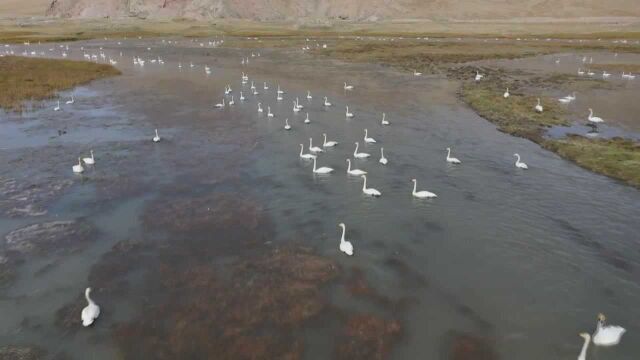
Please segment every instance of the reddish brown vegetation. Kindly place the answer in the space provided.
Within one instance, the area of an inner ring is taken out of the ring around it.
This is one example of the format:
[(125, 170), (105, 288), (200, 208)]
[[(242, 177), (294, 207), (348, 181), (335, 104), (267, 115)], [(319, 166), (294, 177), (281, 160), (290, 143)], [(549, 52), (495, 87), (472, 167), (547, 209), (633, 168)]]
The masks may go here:
[(399, 322), (395, 320), (387, 320), (368, 314), (359, 314), (349, 318), (341, 336), (342, 342), (338, 344), (337, 353), (337, 359), (354, 360), (379, 360), (387, 358), (391, 350), (392, 346), (399, 337), (401, 333), (401, 326)]

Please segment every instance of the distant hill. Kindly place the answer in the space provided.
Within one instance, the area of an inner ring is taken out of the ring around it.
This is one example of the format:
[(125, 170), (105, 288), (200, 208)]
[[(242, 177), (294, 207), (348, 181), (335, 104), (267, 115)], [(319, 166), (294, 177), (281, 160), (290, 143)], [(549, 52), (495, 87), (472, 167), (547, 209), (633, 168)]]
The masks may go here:
[[(50, 16), (91, 18), (100, 17), (119, 17), (132, 16), (144, 18), (186, 18), (203, 20), (221, 18), (232, 18), (275, 21), (279, 20), (314, 19), (338, 19), (364, 21), (399, 19), (501, 19), (547, 17), (562, 18), (597, 17), (640, 17), (640, 0), (49, 0), (49, 4), (42, 9), (42, 13)], [(41, 0), (23, 0), (27, 3), (43, 2)], [(22, 3), (16, 0), (2, 0), (1, 2)]]

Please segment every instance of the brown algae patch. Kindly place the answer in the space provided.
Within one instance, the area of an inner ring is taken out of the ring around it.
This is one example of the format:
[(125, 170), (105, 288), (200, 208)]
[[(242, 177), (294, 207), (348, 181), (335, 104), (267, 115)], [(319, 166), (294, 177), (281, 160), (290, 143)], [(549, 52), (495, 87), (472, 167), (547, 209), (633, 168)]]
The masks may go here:
[(380, 360), (388, 358), (390, 351), (401, 335), (401, 326), (399, 322), (395, 320), (387, 320), (371, 314), (357, 314), (350, 317), (343, 329), (337, 348), (336, 359), (353, 360)]
[(0, 57), (0, 86), (3, 90), (0, 94), (0, 107), (5, 109), (18, 111), (22, 110), (25, 101), (48, 99), (54, 97), (57, 91), (69, 89), (96, 79), (119, 75), (120, 71), (110, 65), (102, 64), (96, 64), (91, 62), (51, 59), (41, 59), (12, 56)]

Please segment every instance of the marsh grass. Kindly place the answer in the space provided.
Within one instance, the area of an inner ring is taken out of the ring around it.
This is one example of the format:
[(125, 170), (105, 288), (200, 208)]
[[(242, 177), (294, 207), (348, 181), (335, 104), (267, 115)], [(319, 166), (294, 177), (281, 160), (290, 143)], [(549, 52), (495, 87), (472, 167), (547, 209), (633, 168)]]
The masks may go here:
[(109, 65), (80, 61), (29, 58), (10, 56), (0, 58), (0, 104), (2, 108), (15, 111), (22, 111), (25, 101), (46, 99), (54, 97), (57, 91), (65, 90), (90, 81), (111, 76), (119, 75), (120, 71)]
[(590, 69), (598, 70), (602, 70), (618, 72), (623, 72), (640, 73), (640, 64), (610, 64), (604, 63), (606, 64), (595, 64), (589, 65)]
[(545, 140), (543, 144), (545, 148), (555, 152), (561, 156), (575, 162), (579, 165), (592, 171), (617, 179), (621, 180), (633, 186), (640, 188), (640, 144), (632, 140), (619, 138), (607, 139), (591, 139), (576, 135), (570, 135), (562, 139)]

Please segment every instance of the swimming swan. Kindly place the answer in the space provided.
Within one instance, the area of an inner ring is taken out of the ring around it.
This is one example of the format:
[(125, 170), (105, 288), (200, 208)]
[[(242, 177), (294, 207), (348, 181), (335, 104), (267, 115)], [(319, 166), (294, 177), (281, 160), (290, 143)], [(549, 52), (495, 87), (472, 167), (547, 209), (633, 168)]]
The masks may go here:
[(75, 100), (73, 94), (71, 95), (71, 99), (67, 101), (66, 100), (66, 104), (74, 104)]
[(161, 139), (158, 134), (158, 130), (156, 128), (155, 131), (155, 136), (152, 138), (153, 142), (159, 142)]
[(356, 147), (354, 151), (353, 156), (360, 159), (367, 158), (371, 155), (370, 154), (362, 152), (358, 152), (359, 144), (358, 142), (355, 142)]
[(84, 327), (88, 327), (99, 317), (100, 313), (100, 307), (94, 303), (92, 299), (90, 298), (91, 288), (86, 288), (85, 293), (85, 297), (88, 303), (88, 305), (82, 310), (81, 315), (82, 323)]
[(291, 128), (291, 127), (288, 122), (288, 118), (286, 119), (285, 120), (285, 124), (284, 129), (286, 130), (290, 130)]
[(58, 106), (54, 107), (54, 111), (59, 111), (60, 109), (60, 101), (57, 101), (57, 105)]
[(451, 150), (448, 146), (446, 149), (447, 150), (447, 154), (446, 161), (450, 163), (457, 164), (461, 164), (461, 161), (458, 159), (454, 157), (450, 157)]
[(353, 90), (354, 86), (352, 85), (347, 85), (346, 81), (345, 83), (344, 81), (344, 90)]
[(324, 97), (324, 106), (329, 107), (333, 105), (329, 102), (328, 101), (327, 97)]
[(351, 118), (354, 117), (354, 114), (350, 112), (349, 113), (349, 109), (347, 105), (346, 107), (346, 111), (345, 114), (347, 118)]
[(421, 191), (417, 192), (416, 190), (417, 186), (417, 181), (416, 179), (412, 179), (413, 185), (414, 183), (412, 195), (417, 198), (433, 198), (437, 197), (437, 195), (431, 192), (427, 191)]
[(79, 174), (83, 172), (84, 170), (83, 166), (82, 165), (81, 160), (82, 159), (78, 158), (78, 164), (75, 165), (74, 164), (72, 168), (73, 172)]
[(319, 147), (312, 146), (312, 138), (309, 138), (309, 150), (312, 152), (324, 152), (324, 150)]
[(381, 147), (381, 156), (379, 160), (379, 164), (380, 163), (384, 165), (386, 165), (388, 163), (387, 158), (384, 157), (384, 148)]
[(362, 192), (367, 195), (377, 197), (381, 196), (381, 192), (374, 188), (368, 188), (366, 187), (367, 181), (366, 175), (361, 175), (361, 176), (363, 180), (363, 185)]
[(605, 325), (606, 318), (604, 314), (598, 314), (598, 319), (597, 326), (596, 330), (593, 335), (593, 343), (598, 346), (613, 346), (618, 344), (621, 338), (626, 331), (626, 329), (619, 326)]
[(327, 141), (327, 137), (326, 133), (323, 133), (324, 141), (323, 143), (323, 147), (333, 147), (339, 144), (338, 143), (337, 141)]
[(93, 150), (90, 150), (90, 153), (91, 157), (89, 157), (83, 158), (83, 162), (88, 165), (92, 165), (95, 164), (94, 153), (93, 155)]
[(313, 161), (313, 173), (320, 174), (328, 174), (334, 171), (335, 170), (329, 167), (324, 167), (316, 168), (316, 162), (317, 160), (314, 156)]
[(366, 129), (364, 129), (365, 135), (364, 134), (364, 139), (365, 143), (376, 143), (376, 140), (374, 138), (370, 137), (368, 137), (368, 130)]
[(307, 99), (310, 100), (312, 99), (312, 96), (309, 90), (308, 89), (307, 95)]
[(386, 115), (387, 114), (383, 113), (382, 122), (381, 120), (381, 125), (390, 125), (390, 122), (386, 120)]
[(346, 160), (348, 164), (347, 174), (357, 176), (359, 176), (367, 174), (367, 172), (359, 169), (351, 169), (351, 163), (350, 159), (346, 159)]
[(225, 100), (223, 97), (223, 101), (221, 103), (217, 103), (215, 106), (216, 108), (220, 108), (221, 109), (225, 107)]
[(271, 112), (270, 107), (269, 105), (268, 107), (268, 111), (267, 116), (270, 117), (274, 117), (274, 114)]
[(307, 111), (306, 116), (306, 117), (304, 121), (305, 124), (309, 124), (310, 123), (309, 114)]
[(346, 228), (344, 223), (340, 223), (339, 225), (342, 229), (342, 234), (339, 247), (340, 251), (341, 251), (347, 255), (352, 256), (353, 254), (353, 246), (351, 242), (345, 240), (345, 236)]
[(516, 167), (522, 169), (528, 169), (528, 167), (526, 163), (520, 161), (520, 155), (517, 153), (513, 155), (518, 158), (517, 159), (515, 163), (515, 165)]

